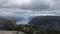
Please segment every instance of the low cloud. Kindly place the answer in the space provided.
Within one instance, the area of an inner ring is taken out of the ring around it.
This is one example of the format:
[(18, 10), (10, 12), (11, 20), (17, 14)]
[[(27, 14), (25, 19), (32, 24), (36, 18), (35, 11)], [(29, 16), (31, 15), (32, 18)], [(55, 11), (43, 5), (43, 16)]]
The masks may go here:
[(37, 11), (39, 12), (35, 11), (36, 12), (28, 10), (14, 9), (6, 9), (2, 8), (4, 9), (0, 9), (0, 16), (32, 16), (36, 15), (34, 16), (38, 15), (47, 14), (47, 15), (51, 14), (60, 15), (60, 10), (56, 10), (46, 11), (39, 11), (41, 12)]

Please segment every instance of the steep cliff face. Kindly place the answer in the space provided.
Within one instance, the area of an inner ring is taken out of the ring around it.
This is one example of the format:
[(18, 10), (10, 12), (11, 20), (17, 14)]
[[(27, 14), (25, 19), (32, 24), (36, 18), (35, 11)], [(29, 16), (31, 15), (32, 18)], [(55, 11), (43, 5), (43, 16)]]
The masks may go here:
[(28, 24), (36, 26), (43, 26), (49, 28), (60, 29), (60, 16), (36, 16), (38, 17), (34, 17)]

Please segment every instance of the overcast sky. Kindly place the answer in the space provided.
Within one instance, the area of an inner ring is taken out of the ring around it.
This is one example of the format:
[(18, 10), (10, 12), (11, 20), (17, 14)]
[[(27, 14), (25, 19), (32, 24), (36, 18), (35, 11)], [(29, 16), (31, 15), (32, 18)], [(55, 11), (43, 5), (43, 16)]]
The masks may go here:
[(14, 14), (12, 15), (17, 14), (28, 14), (33, 13), (46, 14), (55, 14), (59, 15), (60, 9), (60, 0), (0, 0), (0, 14), (4, 14), (4, 16), (6, 12), (6, 16), (8, 14), (9, 15)]
[(17, 17), (24, 16), (34, 16), (47, 15), (47, 14), (50, 15), (51, 14), (52, 15), (56, 15), (60, 16), (60, 0), (0, 0), (0, 16), (19, 16)]

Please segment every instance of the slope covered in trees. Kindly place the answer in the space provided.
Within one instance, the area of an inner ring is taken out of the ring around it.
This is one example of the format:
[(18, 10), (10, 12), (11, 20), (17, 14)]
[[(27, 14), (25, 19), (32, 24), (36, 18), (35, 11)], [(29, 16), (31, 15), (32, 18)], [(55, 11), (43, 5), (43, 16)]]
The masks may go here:
[(28, 24), (36, 26), (42, 26), (52, 29), (60, 29), (60, 16), (37, 16), (39, 17), (34, 17)]

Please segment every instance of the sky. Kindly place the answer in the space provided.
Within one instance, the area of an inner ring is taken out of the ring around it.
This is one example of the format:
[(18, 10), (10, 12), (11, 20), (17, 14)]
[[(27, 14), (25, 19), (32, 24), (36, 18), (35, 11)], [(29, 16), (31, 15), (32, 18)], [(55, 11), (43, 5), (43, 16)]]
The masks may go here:
[[(13, 16), (20, 17), (24, 17), (26, 19), (30, 16), (36, 16), (47, 15), (51, 15), (60, 16), (60, 0), (0, 0), (0, 16), (11, 16), (9, 17)], [(24, 19), (23, 21), (25, 22)], [(19, 20), (19, 22), (20, 22), (20, 21)], [(25, 23), (24, 22), (24, 24), (25, 24)]]

